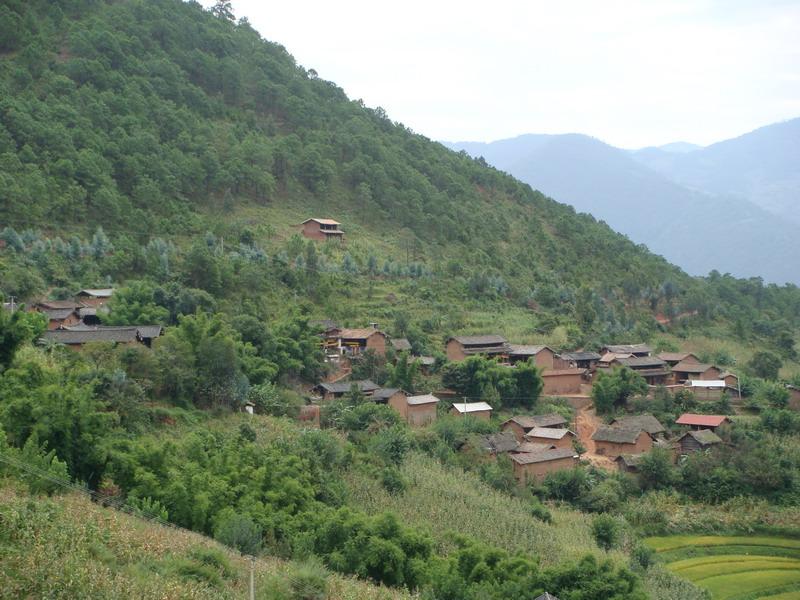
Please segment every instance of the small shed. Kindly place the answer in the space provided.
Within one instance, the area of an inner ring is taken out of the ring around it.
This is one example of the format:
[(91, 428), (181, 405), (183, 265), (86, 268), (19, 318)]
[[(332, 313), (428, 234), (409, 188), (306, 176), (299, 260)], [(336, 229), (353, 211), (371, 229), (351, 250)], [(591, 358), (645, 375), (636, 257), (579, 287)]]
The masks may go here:
[(687, 454), (691, 452), (696, 452), (708, 449), (713, 446), (722, 443), (722, 439), (709, 429), (702, 429), (700, 430), (691, 430), (682, 435), (677, 441), (681, 454)]
[(466, 402), (454, 402), (451, 409), (451, 414), (459, 416), (470, 416), (484, 420), (490, 420), (493, 409), (487, 402), (474, 402), (470, 403)]
[(618, 469), (622, 472), (631, 473), (635, 473), (639, 471), (638, 465), (643, 454), (624, 454), (618, 456), (614, 461)]
[(612, 457), (616, 457), (623, 454), (640, 454), (648, 451), (652, 448), (653, 440), (648, 432), (638, 428), (628, 428), (609, 426), (599, 426), (592, 436), (597, 454)]
[(514, 475), (518, 482), (523, 484), (529, 481), (543, 479), (548, 473), (560, 470), (574, 468), (578, 462), (578, 458), (572, 448), (556, 448), (533, 453), (518, 453), (509, 455), (513, 465)]
[(538, 443), (545, 443), (552, 444), (559, 448), (573, 448), (573, 442), (577, 437), (574, 432), (568, 429), (540, 427), (536, 427), (525, 434), (524, 439), (529, 442)]

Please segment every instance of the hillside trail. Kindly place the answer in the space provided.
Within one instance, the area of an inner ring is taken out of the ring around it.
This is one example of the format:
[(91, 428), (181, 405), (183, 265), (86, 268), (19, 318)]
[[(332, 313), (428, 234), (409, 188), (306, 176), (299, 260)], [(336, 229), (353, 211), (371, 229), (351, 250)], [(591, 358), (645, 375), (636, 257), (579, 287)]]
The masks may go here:
[(609, 457), (596, 454), (596, 449), (595, 442), (591, 439), (598, 426), (602, 424), (602, 420), (597, 416), (594, 408), (592, 405), (577, 409), (576, 418), (576, 434), (587, 451), (582, 456), (582, 458), (590, 461), (593, 465), (604, 469), (611, 470), (615, 469), (615, 464)]

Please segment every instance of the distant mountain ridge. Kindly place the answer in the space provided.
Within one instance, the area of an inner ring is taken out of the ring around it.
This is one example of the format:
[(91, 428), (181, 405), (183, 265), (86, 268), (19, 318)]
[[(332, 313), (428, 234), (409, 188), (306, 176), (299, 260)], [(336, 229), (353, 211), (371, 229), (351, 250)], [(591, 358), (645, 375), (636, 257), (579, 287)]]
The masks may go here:
[[(491, 143), (469, 142), (444, 143), (450, 148), (465, 151), (526, 182), (557, 200), (573, 205), (579, 211), (589, 213), (695, 275), (704, 275), (714, 269), (743, 277), (758, 276), (775, 283), (800, 283), (800, 249), (794, 225), (730, 189), (725, 194), (720, 186), (708, 191), (701, 185), (686, 185), (669, 174), (677, 171), (700, 183), (704, 156), (721, 157), (713, 165), (723, 165), (723, 158), (748, 154), (735, 145), (732, 150), (724, 143), (692, 150), (684, 143), (668, 145), (672, 150), (652, 147), (629, 153), (582, 134), (545, 135), (528, 134)], [(710, 183), (717, 183), (721, 177), (708, 177)], [(769, 159), (769, 164), (780, 163), (775, 159)]]

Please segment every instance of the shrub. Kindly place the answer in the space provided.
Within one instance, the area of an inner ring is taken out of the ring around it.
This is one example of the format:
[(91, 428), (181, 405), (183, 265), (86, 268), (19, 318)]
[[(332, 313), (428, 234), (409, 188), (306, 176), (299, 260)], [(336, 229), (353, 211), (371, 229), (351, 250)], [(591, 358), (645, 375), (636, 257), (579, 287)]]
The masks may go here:
[(620, 526), (616, 519), (610, 515), (606, 514), (600, 514), (593, 519), (591, 529), (594, 537), (599, 547), (607, 551), (612, 549), (618, 544), (620, 536)]
[(327, 597), (329, 573), (324, 566), (315, 561), (307, 561), (294, 567), (287, 576), (291, 591), (291, 600), (323, 600)]
[(261, 528), (248, 516), (235, 513), (232, 509), (224, 509), (220, 514), (217, 526), (214, 531), (214, 538), (224, 544), (236, 549), (245, 554), (255, 555), (261, 550), (263, 533)]
[(532, 516), (537, 519), (546, 523), (551, 524), (553, 520), (551, 512), (536, 498), (532, 503), (530, 507), (530, 511)]

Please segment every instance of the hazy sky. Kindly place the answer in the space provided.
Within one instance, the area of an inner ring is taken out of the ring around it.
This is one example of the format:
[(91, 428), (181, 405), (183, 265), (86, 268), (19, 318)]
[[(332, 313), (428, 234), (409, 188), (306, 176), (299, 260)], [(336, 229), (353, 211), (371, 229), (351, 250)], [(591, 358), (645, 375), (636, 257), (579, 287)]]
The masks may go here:
[(332, 2), (232, 0), (236, 17), (246, 16), (263, 37), (284, 45), (300, 64), (342, 87), (351, 98), (362, 98), (368, 106), (382, 106), (392, 118), (433, 139), (486, 141), (528, 133), (587, 133), (617, 146), (635, 147), (681, 140), (705, 144), (741, 134), (768, 123), (800, 116), (800, 1), (721, 0), (481, 1), (408, 0), (401, 2), (346, 0)]

